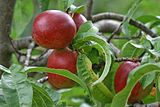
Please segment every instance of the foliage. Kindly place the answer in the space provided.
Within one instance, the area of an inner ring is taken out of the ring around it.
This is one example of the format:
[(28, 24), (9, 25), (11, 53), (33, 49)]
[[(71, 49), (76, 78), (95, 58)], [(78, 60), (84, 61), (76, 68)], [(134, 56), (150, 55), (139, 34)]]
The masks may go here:
[[(153, 4), (156, 2), (149, 0), (137, 0), (135, 1), (131, 0), (130, 2), (126, 2), (126, 4), (133, 4), (128, 12), (124, 11), (127, 17), (122, 22), (123, 32), (117, 36), (121, 37), (125, 37), (130, 38), (125, 40), (123, 39), (112, 39), (111, 41), (121, 52), (116, 56), (112, 46), (108, 43), (104, 37), (99, 35), (99, 30), (94, 25), (91, 21), (87, 21), (87, 22), (81, 25), (70, 47), (71, 48), (78, 51), (77, 71), (77, 75), (73, 74), (67, 70), (63, 69), (52, 69), (45, 67), (30, 66), (26, 67), (20, 64), (14, 64), (9, 68), (0, 65), (0, 69), (4, 71), (1, 78), (0, 83), (0, 106), (5, 107), (52, 107), (73, 106), (78, 107), (84, 105), (102, 107), (125, 107), (132, 90), (137, 82), (140, 81), (144, 89), (151, 84), (155, 84), (156, 90), (156, 94), (153, 96), (149, 94), (149, 95), (142, 100), (145, 104), (160, 101), (160, 41), (160, 36), (153, 38), (148, 35), (143, 33), (140, 29), (134, 27), (129, 24), (129, 20), (134, 17), (136, 17), (136, 20), (142, 23), (152, 30), (154, 30), (158, 35), (160, 32), (160, 19), (157, 15), (157, 11), (155, 9), (151, 15), (144, 15), (140, 16), (141, 11), (146, 11), (146, 7), (152, 2), (152, 8), (154, 8)], [(35, 2), (23, 0), (17, 0), (15, 8), (14, 17), (12, 27), (11, 37), (16, 38), (31, 35), (32, 22), (35, 16), (39, 13), (44, 11), (48, 9), (58, 9), (69, 13), (70, 14), (76, 13), (80, 13), (84, 12), (84, 5), (80, 6), (76, 6), (78, 3), (82, 4), (83, 0), (53, 0), (55, 1), (47, 0), (32, 0)], [(126, 58), (141, 59), (141, 65), (135, 69), (130, 73), (126, 87), (121, 91), (119, 93), (115, 93), (114, 86), (114, 75), (118, 66), (120, 63), (115, 61), (118, 58)], [(28, 77), (28, 73), (36, 72), (40, 74), (44, 73), (54, 73), (68, 78), (76, 82), (78, 84), (72, 88), (59, 90), (55, 90), (46, 82), (42, 84), (37, 82), (37, 78)], [(118, 12), (121, 5), (126, 8), (124, 0), (114, 1), (116, 0), (110, 1), (104, 1), (108, 3), (114, 4), (119, 2), (123, 3), (114, 10)], [(42, 48), (37, 48), (33, 50), (32, 55), (37, 57), (41, 54), (44, 49)], [(94, 13), (101, 11), (101, 10), (107, 6), (101, 6), (97, 8), (100, 2), (105, 0), (99, 1), (95, 0), (97, 9), (94, 9)], [(108, 6), (107, 9), (109, 10), (113, 8), (117, 7), (117, 5), (113, 6)], [(16, 58), (13, 58), (13, 63), (17, 63)], [(130, 39), (133, 37), (138, 37), (138, 39)], [(107, 37), (111, 35), (107, 33)], [(26, 52), (26, 50), (22, 50), (22, 52)], [(141, 10), (136, 12), (136, 9)], [(122, 8), (119, 10), (124, 10)], [(109, 9), (109, 7), (113, 7)], [(151, 12), (151, 10), (147, 10)]]

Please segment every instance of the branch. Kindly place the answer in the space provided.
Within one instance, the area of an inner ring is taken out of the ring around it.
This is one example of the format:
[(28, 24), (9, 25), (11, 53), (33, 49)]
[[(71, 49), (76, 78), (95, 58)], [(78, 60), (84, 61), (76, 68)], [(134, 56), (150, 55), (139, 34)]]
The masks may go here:
[(107, 42), (110, 43), (111, 39), (115, 36), (114, 35), (118, 33), (118, 32), (121, 28), (123, 24), (122, 22), (112, 33), (108, 39), (107, 38)]
[(86, 17), (88, 20), (92, 20), (92, 10), (93, 4), (93, 0), (87, 0), (86, 13)]
[(30, 62), (30, 65), (35, 66), (46, 66), (48, 57), (51, 53), (53, 50), (52, 49), (48, 50), (44, 55), (41, 56), (40, 54), (41, 57), (37, 57), (39, 58), (35, 59), (35, 62), (34, 60), (31, 64)]
[[(138, 0), (140, 1), (137, 0), (134, 4), (133, 6), (132, 4), (132, 6), (129, 10), (127, 14), (127, 17), (124, 17), (122, 22), (121, 23), (117, 28), (117, 29), (114, 30), (110, 36), (107, 41), (109, 43), (111, 40), (119, 30), (124, 24), (126, 22), (128, 22), (135, 11), (136, 7), (137, 9), (137, 5), (143, 0)], [(134, 11), (132, 11), (133, 9)]]
[[(107, 13), (102, 13), (95, 15), (92, 17), (92, 21), (95, 22), (106, 19), (110, 19), (119, 21), (123, 21), (126, 16), (114, 13), (109, 13), (105, 12)], [(153, 32), (153, 31), (148, 28), (142, 23), (138, 21), (136, 21), (136, 20), (131, 18), (129, 21), (129, 25), (130, 24), (140, 29), (144, 32), (152, 37), (157, 37), (158, 35)]]
[(43, 83), (47, 81), (48, 80), (48, 76), (44, 76), (46, 77), (43, 77), (36, 81), (39, 83)]
[(156, 103), (146, 104), (134, 104), (133, 107), (160, 107), (160, 103), (158, 102), (154, 102)]
[(31, 36), (23, 38), (22, 38), (18, 40), (13, 40), (12, 42), (14, 46), (15, 47), (13, 48), (12, 45), (9, 50), (11, 51), (9, 52), (13, 52), (12, 53), (16, 51), (14, 49), (15, 48), (17, 50), (25, 49), (28, 48), (28, 45), (31, 44), (32, 40)]
[[(133, 37), (125, 36), (114, 36), (113, 39), (124, 39), (128, 40), (139, 39), (141, 37), (139, 36), (131, 36)], [(108, 36), (104, 36), (104, 38), (108, 39), (109, 37)]]
[(139, 58), (118, 58), (114, 61), (118, 62), (129, 61), (136, 62), (140, 62), (142, 60)]
[(24, 65), (27, 66), (29, 65), (31, 55), (32, 51), (35, 46), (35, 43), (33, 42), (28, 46), (26, 58)]
[[(120, 24), (120, 22), (119, 21), (111, 20), (101, 20), (99, 21), (94, 23), (94, 24), (99, 30), (99, 32), (106, 33), (104, 32), (109, 32), (112, 33), (116, 28), (117, 30), (117, 28)], [(120, 34), (121, 30), (120, 28), (116, 34)]]

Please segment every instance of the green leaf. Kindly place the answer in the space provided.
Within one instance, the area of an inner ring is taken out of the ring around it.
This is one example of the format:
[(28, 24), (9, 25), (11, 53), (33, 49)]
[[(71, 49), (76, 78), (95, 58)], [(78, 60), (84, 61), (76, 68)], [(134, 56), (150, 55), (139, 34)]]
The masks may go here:
[(70, 11), (68, 12), (73, 13), (82, 13), (84, 11), (85, 7), (84, 5), (76, 7), (75, 5), (71, 5), (70, 7)]
[(160, 52), (157, 51), (153, 49), (154, 50), (148, 50), (150, 53), (151, 54), (155, 56), (156, 57), (160, 57)]
[[(5, 100), (3, 95), (0, 95), (0, 106), (3, 107), (8, 107)], [(0, 90), (1, 92), (1, 88)]]
[(85, 51), (84, 52), (90, 60), (91, 60), (92, 64), (98, 64), (100, 60), (101, 57), (99, 52), (98, 51), (96, 44), (97, 46), (96, 42), (95, 44), (91, 43), (93, 44), (88, 44), (90, 45), (86, 44), (81, 48)]
[(143, 89), (144, 89), (151, 84), (152, 84), (156, 76), (155, 77), (155, 73), (150, 73), (146, 75), (140, 80), (140, 84), (141, 83)]
[(7, 68), (2, 65), (0, 65), (0, 70), (2, 70), (7, 73), (11, 73), (11, 71)]
[(51, 98), (54, 103), (58, 102), (58, 101), (61, 97), (60, 93), (55, 90), (51, 87), (49, 87), (45, 84), (43, 84), (42, 88), (45, 89), (45, 90)]
[(134, 2), (130, 9), (129, 10), (126, 15), (128, 18), (129, 21), (133, 15), (140, 4), (143, 0), (138, 0), (134, 1)]
[(73, 4), (75, 0), (58, 0), (59, 5), (59, 9), (63, 11), (65, 11)]
[(112, 93), (115, 93), (114, 82), (115, 74), (119, 66), (119, 63), (117, 62), (112, 62), (111, 68), (110, 71), (107, 76), (103, 82), (109, 89), (109, 91), (110, 89)]
[(88, 21), (86, 22), (80, 26), (80, 27), (77, 33), (76, 37), (73, 42), (73, 43), (76, 42), (77, 39), (80, 39), (84, 37), (84, 34), (91, 33), (95, 34), (98, 33), (99, 29), (98, 31), (98, 28), (93, 25), (91, 21)]
[(128, 22), (124, 22), (123, 26), (122, 27), (122, 32), (127, 36), (131, 36), (131, 31), (129, 29), (129, 23)]
[(90, 60), (88, 59), (86, 55), (82, 54), (81, 53), (78, 57), (78, 67), (77, 65), (78, 70), (78, 74), (81, 79), (88, 85), (94, 98), (95, 99), (103, 104), (105, 104), (107, 102), (111, 102), (112, 98), (113, 98), (113, 94), (110, 91), (102, 82), (98, 83), (97, 84), (93, 86), (92, 83), (97, 80), (98, 80), (98, 77), (97, 76), (92, 69), (92, 64)]
[(1, 80), (0, 81), (0, 105), (3, 107), (7, 107), (7, 105), (2, 91)]
[(78, 72), (78, 76), (87, 84), (91, 85), (92, 81), (91, 72), (92, 68), (92, 64), (90, 60), (88, 59), (86, 55), (82, 54), (81, 53), (78, 57), (78, 60), (77, 64), (78, 62), (77, 66)]
[[(135, 12), (137, 8), (140, 4), (142, 1), (143, 0), (137, 0), (135, 1), (134, 2), (134, 3), (127, 13), (126, 16), (128, 18), (124, 18), (124, 20), (122, 22), (123, 26), (123, 30), (125, 34), (125, 35), (129, 35), (130, 37), (130, 32), (128, 28), (129, 27), (129, 23), (128, 23), (130, 19), (131, 19)], [(127, 19), (127, 20), (126, 21), (126, 19)]]
[[(59, 103), (63, 102), (67, 103), (65, 104), (67, 105), (75, 107), (79, 107), (82, 103), (85, 103), (85, 100), (84, 99), (88, 98), (87, 94), (86, 94), (84, 89), (81, 87), (74, 87), (72, 88), (68, 90), (68, 89), (62, 92), (61, 93), (62, 96), (60, 101), (59, 102)], [(74, 99), (77, 99), (77, 101), (72, 100)]]
[(109, 44), (102, 38), (99, 36), (95, 34), (99, 31), (98, 30), (90, 21), (86, 23), (85, 23), (82, 25), (81, 26), (78, 32), (76, 37), (73, 42), (73, 47), (78, 49), (81, 48), (81, 47), (84, 43), (92, 41), (93, 42), (97, 43), (98, 48), (100, 49), (101, 53), (103, 53), (105, 57), (105, 66), (103, 71), (101, 75), (98, 80), (93, 83), (93, 85), (97, 84), (103, 81), (107, 75), (110, 69), (111, 63), (111, 53)]
[(145, 64), (136, 68), (129, 74), (129, 78), (128, 82), (126, 86), (123, 90), (116, 94), (114, 98), (113, 99), (111, 106), (112, 107), (125, 107), (125, 105), (126, 105), (130, 94), (136, 83), (145, 75), (152, 72), (152, 73), (156, 72), (160, 72), (160, 64), (148, 63), (146, 64)]
[(11, 73), (11, 74), (5, 72), (3, 73), (1, 83), (2, 81), (2, 88), (5, 99), (6, 102), (9, 107), (31, 107), (32, 103), (32, 88), (31, 84), (27, 81), (27, 77), (26, 73), (22, 72), (22, 67), (18, 65), (13, 65), (10, 67)]
[(155, 56), (156, 57), (160, 57), (160, 37), (152, 38), (148, 36), (145, 38), (152, 43), (151, 44), (154, 46), (154, 49), (149, 49), (151, 48), (147, 49), (149, 53)]
[(146, 36), (142, 37), (139, 43), (139, 45), (143, 45), (141, 46), (143, 47), (147, 50), (152, 48), (151, 43), (150, 39), (149, 41), (148, 38), (150, 36)]
[(151, 29), (158, 26), (159, 24), (160, 26), (160, 18), (159, 20), (154, 22), (150, 25), (150, 29)]
[(152, 43), (153, 45), (160, 41), (160, 37), (157, 37), (153, 38), (149, 36), (146, 36), (146, 39)]
[(135, 19), (138, 20), (143, 23), (146, 23), (154, 21), (159, 21), (160, 19), (158, 17), (150, 15), (145, 15), (141, 16)]
[(32, 107), (54, 107), (53, 101), (52, 100), (46, 91), (42, 88), (34, 84), (32, 84), (33, 90), (33, 102)]
[(120, 56), (123, 57), (139, 57), (139, 55), (141, 55), (144, 51), (144, 47), (141, 45), (135, 44), (131, 41), (130, 41), (126, 43), (125, 43), (123, 47), (122, 48)]
[(156, 102), (156, 97), (151, 95), (149, 95), (143, 99), (143, 103), (146, 104), (150, 104)]
[(39, 72), (52, 73), (60, 75), (68, 78), (76, 82), (81, 85), (85, 90), (86, 88), (86, 91), (90, 94), (89, 90), (86, 84), (78, 77), (74, 74), (68, 71), (69, 70), (59, 69), (54, 69), (43, 67), (28, 67), (24, 68), (25, 72)]

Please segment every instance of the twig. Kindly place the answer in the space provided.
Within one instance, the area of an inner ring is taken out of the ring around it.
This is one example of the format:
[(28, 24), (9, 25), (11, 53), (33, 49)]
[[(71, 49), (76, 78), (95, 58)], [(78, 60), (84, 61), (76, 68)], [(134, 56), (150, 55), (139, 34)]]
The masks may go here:
[[(123, 25), (123, 21), (114, 31), (107, 40), (107, 41), (109, 44), (112, 38), (113, 38), (116, 33), (117, 35), (117, 33), (122, 26)], [(127, 20), (127, 19), (126, 18), (126, 20)]]
[[(92, 18), (92, 21), (95, 22), (106, 19), (110, 19), (119, 21), (123, 21), (126, 16), (114, 13), (101, 13), (96, 15), (95, 14)], [(152, 37), (157, 37), (158, 35), (153, 32), (153, 31), (148, 28), (142, 23), (133, 19), (132, 17), (129, 21), (129, 25), (130, 24), (140, 29), (144, 32)]]
[[(125, 36), (115, 36), (111, 39), (124, 39), (128, 40), (139, 39), (141, 37), (137, 36), (131, 36), (133, 37)], [(104, 36), (104, 38), (108, 39), (109, 37), (108, 36)]]
[(39, 83), (43, 83), (47, 81), (48, 80), (48, 76), (44, 76), (46, 77), (41, 78), (38, 80), (36, 81)]
[(147, 104), (134, 104), (133, 107), (160, 107), (160, 103), (156, 102), (155, 103)]
[[(108, 32), (112, 33), (116, 28), (117, 30), (117, 28), (120, 24), (120, 22), (115, 20), (103, 20), (99, 21), (93, 24), (100, 30), (98, 31), (104, 33)], [(116, 33), (119, 34), (121, 34), (119, 33), (123, 30), (122, 29), (118, 29), (120, 30)]]
[(23, 49), (28, 48), (28, 46), (32, 41), (32, 40), (31, 36), (23, 38), (17, 40), (13, 40), (11, 41), (12, 43), (12, 48), (11, 46), (9, 50), (11, 51), (9, 52), (15, 52), (15, 50), (19, 50)]
[(29, 63), (32, 51), (35, 46), (35, 43), (33, 42), (28, 46), (26, 58), (24, 65), (27, 66), (29, 65)]
[(53, 50), (48, 50), (46, 53), (39, 58), (39, 56), (36, 60), (35, 58), (35, 61), (31, 62), (30, 65), (35, 66), (46, 66), (48, 57), (51, 53)]
[(118, 58), (114, 61), (118, 62), (129, 61), (136, 62), (140, 62), (142, 60), (139, 58)]
[(26, 55), (18, 51), (13, 42), (11, 37), (8, 35), (9, 41), (14, 52), (18, 54), (18, 56), (24, 55)]
[(43, 53), (42, 51), (42, 54), (37, 58), (36, 59), (36, 60), (40, 60), (43, 56), (44, 55), (47, 53), (49, 49), (46, 49), (46, 51), (45, 49)]
[(128, 21), (129, 21), (131, 17), (132, 17), (134, 13), (137, 8), (138, 4), (141, 4), (139, 3), (143, 0), (136, 0), (134, 4), (132, 6), (127, 13), (126, 17), (124, 18), (123, 19), (123, 20), (117, 29), (115, 29), (115, 30), (110, 36), (107, 41), (108, 42), (110, 42), (112, 38), (113, 38), (116, 33), (117, 35), (117, 33), (122, 26)]
[(86, 13), (86, 17), (88, 20), (92, 20), (92, 10), (93, 4), (93, 0), (87, 0)]

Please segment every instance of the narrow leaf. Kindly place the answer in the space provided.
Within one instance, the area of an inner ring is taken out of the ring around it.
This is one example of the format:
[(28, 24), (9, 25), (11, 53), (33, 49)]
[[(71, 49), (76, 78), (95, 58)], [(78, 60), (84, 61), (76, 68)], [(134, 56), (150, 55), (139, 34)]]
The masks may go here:
[(141, 55), (145, 50), (143, 46), (141, 45), (135, 44), (131, 42), (133, 41), (130, 41), (126, 42), (122, 48), (120, 56), (123, 57), (139, 57), (139, 55)]
[(97, 84), (93, 86), (92, 87), (92, 83), (98, 79), (97, 75), (96, 75), (92, 69), (92, 64), (90, 60), (88, 59), (86, 55), (82, 54), (80, 54), (78, 58), (78, 67), (77, 65), (78, 73), (79, 77), (88, 85), (95, 100), (96, 99), (98, 101), (99, 101), (104, 104), (107, 102), (111, 102), (113, 97), (113, 95), (110, 91), (102, 82)]
[[(150, 73), (144, 76), (140, 81), (141, 84), (143, 89), (144, 89), (151, 84), (152, 84), (156, 76), (155, 77), (155, 73), (151, 72), (153, 73)], [(149, 78), (149, 79), (148, 80), (148, 78)]]
[(84, 10), (85, 5), (84, 7), (84, 5), (77, 7), (75, 5), (71, 5), (70, 8), (70, 13), (82, 13)]
[(98, 31), (98, 29), (90, 22), (86, 22), (88, 23), (84, 23), (80, 28), (74, 41), (73, 42), (73, 46), (78, 49), (81, 48), (82, 44), (84, 44), (84, 43), (92, 41), (97, 43), (102, 51), (101, 53), (104, 53), (105, 59), (105, 66), (102, 74), (97, 81), (94, 82), (93, 85), (97, 84), (103, 81), (107, 75), (110, 69), (111, 63), (111, 58), (110, 47), (108, 43), (102, 38), (96, 34)]
[(129, 28), (128, 30), (129, 24), (130, 23), (128, 23), (130, 19), (131, 19), (137, 8), (140, 4), (142, 0), (136, 0), (132, 6), (129, 10), (127, 14), (126, 13), (126, 18), (124, 18), (124, 20), (122, 22), (123, 26), (123, 30), (126, 35), (130, 35)]
[(143, 23), (146, 23), (154, 21), (160, 21), (160, 18), (157, 17), (152, 15), (145, 15), (141, 16), (135, 19), (138, 20)]
[(86, 84), (78, 77), (74, 74), (68, 71), (69, 70), (59, 69), (54, 69), (43, 67), (28, 67), (24, 69), (26, 73), (27, 72), (40, 72), (53, 73), (66, 77), (76, 82), (81, 85), (85, 90), (86, 88), (86, 91), (90, 94), (89, 90)]
[(32, 107), (54, 107), (53, 101), (52, 100), (46, 91), (42, 88), (34, 84), (32, 84), (33, 90), (33, 102)]
[(65, 11), (73, 4), (75, 0), (60, 0), (58, 1), (59, 5), (59, 9), (63, 11)]

